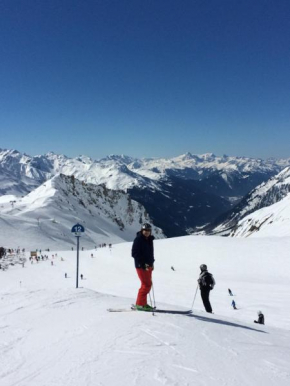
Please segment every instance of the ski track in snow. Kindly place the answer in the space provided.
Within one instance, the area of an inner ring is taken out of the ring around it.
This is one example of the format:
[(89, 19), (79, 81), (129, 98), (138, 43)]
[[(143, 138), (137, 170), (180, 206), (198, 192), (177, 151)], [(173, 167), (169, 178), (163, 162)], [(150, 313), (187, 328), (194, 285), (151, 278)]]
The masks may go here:
[[(135, 295), (139, 285), (129, 255), (131, 244), (121, 244), (113, 248), (113, 253), (105, 250), (99, 251), (96, 259), (90, 259), (90, 250), (81, 254), (81, 269), (87, 279), (81, 282), (83, 288), (75, 289), (75, 255), (70, 252), (58, 252), (66, 259), (54, 258), (55, 265), (50, 267), (50, 260), (24, 267), (15, 266), (4, 272), (0, 271), (0, 386), (143, 386), (147, 385), (186, 386), (207, 386), (214, 383), (223, 386), (287, 386), (290, 382), (290, 335), (289, 320), (282, 307), (289, 293), (288, 274), (288, 255), (285, 251), (288, 244), (265, 243), (266, 257), (256, 249), (256, 263), (249, 255), (250, 269), (245, 264), (245, 245), (255, 246), (252, 241), (244, 240), (239, 252), (240, 241), (209, 238), (188, 238), (156, 242), (157, 260), (154, 275), (155, 291), (160, 308), (183, 310), (188, 308), (195, 290), (190, 277), (196, 277), (198, 272), (192, 271), (191, 251), (193, 246), (196, 255), (202, 255), (194, 263), (197, 267), (206, 254), (211, 255), (211, 250), (221, 250), (219, 255), (207, 259), (217, 280), (217, 285), (211, 296), (215, 314), (207, 314), (202, 310), (199, 293), (196, 300), (193, 315), (180, 315), (137, 312), (109, 313), (107, 308), (128, 308), (134, 301), (129, 295)], [(240, 311), (232, 311), (227, 291), (226, 275), (233, 280), (233, 288), (238, 295), (236, 299), (241, 305)], [(266, 306), (266, 326), (253, 324), (254, 312), (262, 303)], [(277, 250), (280, 261), (284, 255), (283, 271), (276, 286), (276, 273), (270, 264), (271, 256), (277, 262)], [(175, 256), (183, 249), (184, 266), (181, 258), (177, 263)], [(174, 262), (172, 255), (179, 270), (173, 273), (169, 268)], [(253, 286), (253, 270), (260, 283)], [(225, 247), (223, 243), (228, 243), (230, 249), (229, 258)], [(235, 269), (241, 259), (242, 272)], [(220, 269), (220, 265), (227, 266), (227, 273)], [(69, 278), (64, 280), (64, 272), (69, 273)], [(279, 315), (274, 320), (276, 309)]]
[[(115, 299), (98, 295), (94, 297), (91, 292), (81, 291), (79, 300), (85, 302), (89, 309), (95, 305), (97, 311), (90, 316), (75, 313), (78, 308), (84, 308), (75, 295), (53, 301), (44, 292), (39, 299), (38, 313), (31, 318), (29, 312), (36, 304), (30, 307), (29, 303), (20, 310), (23, 314), (13, 330), (15, 335), (6, 341), (6, 352), (1, 353), (1, 359), (6, 358), (7, 371), (2, 359), (1, 376), (3, 386), (76, 385), (81, 381), (85, 385), (129, 384), (136, 385), (144, 385), (149, 381), (154, 384), (170, 385), (208, 385), (213, 379), (221, 385), (251, 384), (241, 383), (233, 376), (229, 383), (228, 376), (215, 375), (218, 366), (216, 362), (230, 364), (231, 373), (241, 372), (240, 360), (246, 365), (247, 358), (241, 350), (241, 342), (234, 350), (232, 338), (218, 335), (218, 328), (236, 329), (228, 324), (220, 325), (208, 323), (204, 325), (193, 316), (169, 315), (152, 316), (151, 313), (109, 314), (103, 307), (109, 302), (114, 305)], [(262, 337), (266, 335), (253, 329), (246, 333), (239, 328), (239, 336), (247, 353), (250, 345), (251, 353), (256, 348), (259, 353), (265, 342)], [(281, 368), (274, 360), (263, 359), (268, 375), (280, 379), (280, 385), (289, 378), (289, 373)], [(70, 325), (61, 322), (60, 316), (67, 312), (75, 316)], [(9, 313), (5, 318), (8, 326), (15, 322), (15, 314)], [(123, 367), (121, 382), (113, 373), (116, 368), (118, 374)], [(27, 328), (30, 323), (35, 323), (36, 328)], [(266, 341), (267, 347), (273, 348), (270, 342)], [(41, 336), (46, 334), (46, 339), (40, 341)], [(25, 303), (25, 293), (22, 293), (23, 299)], [(214, 352), (212, 357), (208, 351)], [(58, 296), (55, 292), (53, 298)], [(213, 331), (210, 326), (215, 326)], [(59, 296), (65, 296), (60, 292)]]

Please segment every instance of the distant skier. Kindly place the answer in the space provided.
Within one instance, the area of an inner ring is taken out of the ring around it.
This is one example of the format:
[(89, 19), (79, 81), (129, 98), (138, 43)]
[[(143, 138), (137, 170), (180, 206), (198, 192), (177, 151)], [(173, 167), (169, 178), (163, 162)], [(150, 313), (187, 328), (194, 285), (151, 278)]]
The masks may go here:
[(264, 326), (265, 322), (265, 319), (263, 313), (260, 311), (258, 311), (258, 320), (254, 320), (254, 323), (263, 324)]
[(172, 265), (171, 268), (174, 272), (175, 270), (173, 266)]
[(6, 255), (6, 251), (4, 247), (0, 247), (0, 258), (2, 258)]
[(153, 243), (154, 237), (152, 234), (152, 228), (150, 224), (146, 223), (142, 225), (141, 229), (138, 233), (133, 243), (132, 250), (131, 254), (135, 261), (135, 267), (139, 278), (141, 282), (141, 286), (139, 290), (136, 302), (136, 309), (142, 311), (151, 311), (152, 307), (147, 304), (147, 296), (151, 290), (152, 284), (152, 272), (154, 269), (154, 248)]
[(67, 278), (67, 273), (65, 273), (65, 278)]
[(210, 303), (209, 298), (210, 291), (214, 288), (215, 284), (215, 281), (212, 274), (208, 272), (207, 267), (207, 265), (203, 264), (200, 267), (201, 272), (198, 281), (199, 287), (201, 292), (201, 296), (206, 312), (211, 313), (212, 313), (212, 308)]
[(232, 296), (233, 296), (231, 289), (228, 289), (229, 295)]
[(83, 280), (83, 274), (80, 275), (81, 280)]
[(233, 309), (237, 310), (235, 309), (237, 309), (236, 306), (234, 299), (231, 304), (232, 304)]

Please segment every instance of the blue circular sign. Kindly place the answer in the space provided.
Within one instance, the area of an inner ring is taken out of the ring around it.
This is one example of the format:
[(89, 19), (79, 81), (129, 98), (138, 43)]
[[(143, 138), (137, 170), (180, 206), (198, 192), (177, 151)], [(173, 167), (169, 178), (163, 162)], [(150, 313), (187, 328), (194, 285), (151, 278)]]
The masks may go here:
[(77, 224), (73, 226), (71, 232), (76, 233), (81, 233), (85, 232), (85, 228), (80, 224)]

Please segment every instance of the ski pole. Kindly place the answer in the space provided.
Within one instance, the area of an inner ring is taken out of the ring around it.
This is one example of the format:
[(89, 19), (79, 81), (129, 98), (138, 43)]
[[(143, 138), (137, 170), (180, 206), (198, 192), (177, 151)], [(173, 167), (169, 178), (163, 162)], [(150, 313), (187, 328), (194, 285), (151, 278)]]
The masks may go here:
[(198, 284), (197, 283), (197, 288), (196, 289), (194, 298), (192, 303), (191, 310), (193, 310), (194, 303), (196, 298), (198, 288)]
[(154, 291), (153, 280), (152, 283), (152, 290), (153, 300), (154, 304), (153, 302), (154, 305), (154, 308), (156, 308), (155, 296)]
[(152, 302), (151, 293), (149, 292), (150, 303), (152, 308), (152, 316), (154, 316), (154, 310)]

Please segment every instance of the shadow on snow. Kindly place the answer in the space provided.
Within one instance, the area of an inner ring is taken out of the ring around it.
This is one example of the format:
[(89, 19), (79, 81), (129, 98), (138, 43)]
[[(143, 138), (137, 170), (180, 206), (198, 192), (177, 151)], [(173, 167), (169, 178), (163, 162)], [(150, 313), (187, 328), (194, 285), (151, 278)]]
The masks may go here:
[(218, 319), (209, 318), (192, 314), (191, 314), (187, 316), (192, 317), (193, 317), (204, 322), (207, 322), (219, 324), (226, 325), (228, 326), (241, 328), (258, 332), (265, 333), (267, 334), (268, 332), (254, 328), (231, 322), (226, 321)]

